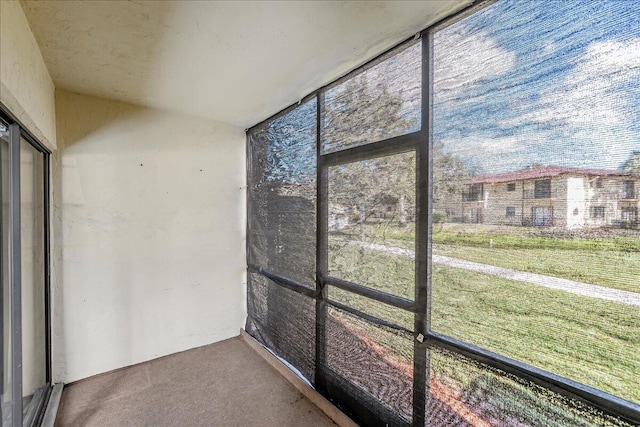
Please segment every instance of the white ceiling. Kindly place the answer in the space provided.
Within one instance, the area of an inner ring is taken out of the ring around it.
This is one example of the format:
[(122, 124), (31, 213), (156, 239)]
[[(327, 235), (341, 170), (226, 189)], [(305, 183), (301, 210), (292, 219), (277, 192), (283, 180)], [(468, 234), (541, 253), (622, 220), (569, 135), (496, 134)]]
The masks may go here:
[(51, 75), (58, 88), (217, 120), (246, 128), (264, 119), (420, 30), (468, 4), (472, 0), (426, 1), (238, 1), (234, 2), (204, 1), (60, 1), (25, 0), (22, 4)]

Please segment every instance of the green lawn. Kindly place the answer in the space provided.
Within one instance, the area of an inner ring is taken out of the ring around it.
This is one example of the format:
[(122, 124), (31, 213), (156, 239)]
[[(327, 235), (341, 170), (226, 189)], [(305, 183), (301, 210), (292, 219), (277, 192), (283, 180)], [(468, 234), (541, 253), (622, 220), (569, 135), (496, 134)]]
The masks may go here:
[[(577, 295), (463, 270), (435, 265), (433, 270), (432, 323), (434, 330), (603, 390), (635, 402), (640, 402), (640, 390), (637, 380), (640, 376), (640, 308)], [(409, 297), (413, 296), (413, 283), (406, 278), (413, 277), (414, 261), (409, 258), (343, 244), (330, 250), (330, 268), (339, 278), (341, 269), (347, 269), (345, 278), (358, 283), (371, 283), (379, 280), (377, 288), (396, 294)], [(330, 296), (359, 310), (405, 326), (412, 324), (412, 315), (330, 287)]]
[(494, 247), (455, 246), (440, 244), (433, 244), (433, 253), (508, 268), (578, 281), (633, 292), (640, 292), (640, 252), (628, 252), (608, 250), (596, 250), (592, 251), (560, 249), (505, 249)]
[(560, 291), (452, 268), (436, 266), (433, 273), (432, 329), (445, 334), (611, 393), (632, 401), (640, 402), (640, 389), (637, 382), (640, 377), (640, 308), (633, 306), (586, 297)]
[[(640, 236), (615, 236), (592, 238), (565, 238), (531, 235), (541, 229), (520, 227), (504, 227), (468, 224), (446, 224), (434, 226), (433, 241), (433, 253), (508, 268), (556, 277), (633, 292), (640, 292)], [(412, 227), (400, 229), (386, 222), (367, 224), (366, 241), (408, 249), (415, 249), (415, 233)], [(355, 228), (341, 232), (342, 237), (360, 241), (360, 236)]]

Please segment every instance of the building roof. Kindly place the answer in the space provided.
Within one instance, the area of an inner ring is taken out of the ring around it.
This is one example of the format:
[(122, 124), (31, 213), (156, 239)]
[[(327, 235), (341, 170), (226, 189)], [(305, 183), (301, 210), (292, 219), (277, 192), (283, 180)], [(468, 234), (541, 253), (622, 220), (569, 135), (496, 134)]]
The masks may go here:
[(624, 176), (640, 178), (640, 173), (636, 173), (627, 171), (600, 169), (595, 169), (555, 166), (541, 166), (522, 169), (517, 171), (494, 174), (485, 174), (470, 178), (467, 182), (468, 184), (485, 183), (499, 183), (526, 180), (549, 178), (565, 174), (588, 176)]

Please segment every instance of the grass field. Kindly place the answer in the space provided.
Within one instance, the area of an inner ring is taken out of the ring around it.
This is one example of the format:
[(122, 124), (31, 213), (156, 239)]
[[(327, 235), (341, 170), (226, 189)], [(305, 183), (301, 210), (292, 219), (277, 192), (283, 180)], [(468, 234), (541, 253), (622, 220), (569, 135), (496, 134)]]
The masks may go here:
[(433, 244), (433, 253), (517, 270), (530, 272), (568, 279), (633, 292), (640, 292), (640, 252), (634, 253), (604, 250), (591, 251), (558, 249), (513, 249), (466, 247), (437, 244)]
[[(640, 402), (640, 390), (637, 379), (640, 373), (640, 308), (578, 295), (434, 264), (432, 287), (432, 326), (434, 330), (633, 401)], [(359, 283), (370, 285), (394, 294), (413, 298), (414, 261), (410, 258), (344, 244), (333, 244), (330, 253), (330, 269), (334, 275)], [(330, 288), (331, 297), (362, 311), (405, 326), (412, 325), (413, 315), (345, 292)], [(463, 258), (460, 254), (467, 254), (466, 258), (498, 265), (509, 262), (515, 264), (506, 265), (515, 269), (519, 258), (502, 256), (484, 258), (481, 247), (474, 246), (462, 247), (448, 242), (439, 246), (437, 250)], [(620, 249), (628, 246), (599, 242), (608, 248), (602, 250), (614, 256), (631, 253)], [(567, 243), (563, 249), (555, 248), (556, 256), (549, 256), (550, 262), (566, 252), (582, 250), (566, 248), (575, 243)], [(412, 242), (397, 233), (386, 237), (397, 241)], [(549, 251), (545, 248), (522, 248), (518, 250)], [(495, 238), (493, 250), (512, 250), (516, 249), (497, 247)], [(616, 272), (632, 271), (616, 266)]]
[[(433, 253), (512, 269), (556, 277), (633, 292), (640, 292), (640, 235), (634, 236), (627, 235), (592, 238), (561, 238), (529, 235), (540, 230), (521, 227), (498, 227), (463, 224), (445, 224), (441, 226), (435, 226), (433, 236)], [(412, 228), (401, 229), (384, 223), (376, 223), (367, 226), (366, 240), (407, 249), (415, 249), (415, 234)], [(341, 236), (359, 241), (359, 235), (354, 231), (341, 232)]]
[(529, 230), (517, 227), (505, 227), (492, 232), (481, 226), (476, 228), (455, 224), (447, 224), (444, 229), (436, 230), (433, 235), (433, 253), (513, 269), (557, 277), (634, 292), (640, 292), (640, 236), (615, 236), (595, 238), (562, 238), (525, 235)]

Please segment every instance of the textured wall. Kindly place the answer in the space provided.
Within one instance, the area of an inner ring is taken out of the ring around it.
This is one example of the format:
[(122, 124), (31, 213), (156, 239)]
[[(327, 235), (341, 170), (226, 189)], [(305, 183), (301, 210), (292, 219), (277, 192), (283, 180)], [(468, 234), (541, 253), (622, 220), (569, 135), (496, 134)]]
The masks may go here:
[(117, 368), (206, 344), (237, 335), (246, 315), (244, 283), (245, 185), (245, 136), (241, 129), (193, 117), (177, 115), (58, 90), (56, 97), (59, 151), (53, 161), (54, 187), (53, 228), (62, 231), (54, 236), (54, 264), (55, 302), (54, 371), (57, 380), (68, 382)]
[(49, 1), (23, 0), (24, 9), (57, 87), (68, 90), (145, 106), (204, 117), (244, 127), (252, 126), (299, 100), (313, 90), (326, 84), (436, 21), (469, 4), (472, 0), (404, 1), (229, 1), (93, 1), (79, 0)]
[(54, 86), (42, 56), (19, 2), (17, 1), (1, 0), (0, 5), (0, 101), (44, 144), (53, 151), (56, 145)]

